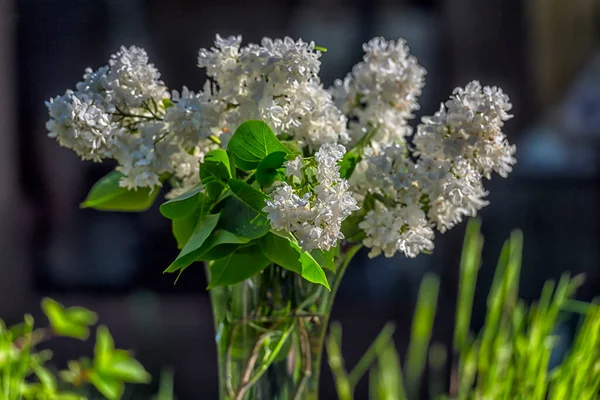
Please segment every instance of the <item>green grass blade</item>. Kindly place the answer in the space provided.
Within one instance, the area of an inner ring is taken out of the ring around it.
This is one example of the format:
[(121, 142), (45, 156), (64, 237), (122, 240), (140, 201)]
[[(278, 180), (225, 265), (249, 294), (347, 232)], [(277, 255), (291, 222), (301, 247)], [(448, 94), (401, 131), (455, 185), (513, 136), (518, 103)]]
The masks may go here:
[(339, 400), (353, 400), (353, 391), (348, 378), (348, 375), (344, 367), (344, 361), (342, 355), (342, 330), (341, 325), (337, 322), (332, 322), (330, 326), (330, 332), (325, 343), (326, 345), (328, 360), (329, 365), (333, 375)]
[(394, 324), (388, 322), (384, 327), (375, 340), (356, 365), (351, 371), (347, 377), (352, 388), (355, 388), (361, 378), (366, 374), (368, 370), (378, 357), (382, 356), (382, 353), (388, 346), (396, 329)]
[(156, 400), (174, 400), (174, 372), (170, 369), (165, 369), (161, 375), (159, 391), (158, 395)]
[(430, 372), (428, 382), (429, 380), (429, 393), (431, 398), (436, 399), (443, 395), (445, 390), (446, 384), (445, 380), (446, 376), (446, 370), (448, 355), (447, 347), (440, 343), (432, 343), (429, 353), (429, 370)]
[(481, 254), (483, 243), (483, 239), (480, 233), (481, 224), (479, 219), (473, 219), (468, 222), (465, 236), (461, 259), (458, 298), (456, 313), (456, 322), (453, 341), (455, 350), (459, 351), (464, 348), (467, 342), (469, 333), (475, 288), (479, 269), (481, 264)]
[(436, 311), (439, 288), (440, 283), (439, 278), (433, 275), (426, 275), (424, 278), (420, 288), (413, 320), (411, 338), (406, 361), (406, 372), (407, 392), (410, 399), (418, 398), (421, 377), (425, 366)]
[(400, 359), (393, 342), (389, 340), (379, 357), (378, 360), (376, 388), (377, 392), (376, 400), (406, 400), (407, 396), (402, 377), (402, 373)]

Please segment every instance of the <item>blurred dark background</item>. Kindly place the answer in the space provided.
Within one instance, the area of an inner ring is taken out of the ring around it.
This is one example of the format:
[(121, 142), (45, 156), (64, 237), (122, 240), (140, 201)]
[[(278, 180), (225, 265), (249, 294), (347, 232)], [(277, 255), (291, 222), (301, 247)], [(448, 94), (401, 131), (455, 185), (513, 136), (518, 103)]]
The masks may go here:
[[(77, 83), (87, 65), (97, 69), (121, 44), (144, 46), (170, 88), (200, 88), (205, 76), (196, 66), (197, 49), (211, 46), (215, 35), (243, 34), (244, 42), (257, 42), (262, 36), (304, 38), (330, 49), (322, 58), (322, 79), (328, 86), (362, 58), (361, 44), (372, 37), (405, 38), (428, 73), (420, 113), (432, 114), (455, 87), (477, 78), (484, 84), (501, 86), (513, 100), (515, 118), (505, 126), (510, 141), (518, 145), (518, 164), (511, 177), (486, 182), (492, 204), (481, 213), (486, 242), (473, 319), (474, 330), (483, 323), (485, 300), (500, 247), (514, 227), (525, 231), (524, 266), (520, 292), (528, 300), (538, 295), (545, 280), (559, 277), (563, 271), (585, 272), (588, 278), (578, 297), (584, 301), (600, 294), (599, 256), (600, 196), (600, 3), (596, 0), (440, 0), (414, 1), (337, 0), (301, 1), (85, 0), (0, 0), (0, 316), (9, 323), (18, 321), (26, 311), (40, 318), (39, 299), (46, 294), (68, 305), (84, 305), (97, 311), (116, 337), (117, 346), (134, 349), (140, 360), (155, 374), (164, 366), (173, 366), (178, 399), (216, 399), (217, 376), (213, 329), (202, 266), (188, 269), (176, 286), (173, 276), (161, 273), (177, 253), (168, 222), (155, 208), (143, 214), (102, 213), (77, 207), (93, 183), (112, 167), (82, 161), (46, 137), (44, 101)], [(411, 260), (403, 258), (369, 260), (363, 253), (346, 275), (332, 314), (344, 327), (344, 355), (352, 366), (388, 319), (397, 322), (396, 342), (402, 354), (406, 348), (416, 291), (425, 272), (436, 272), (443, 277), (434, 341), (449, 342), (451, 337), (459, 260), (464, 224), (437, 238), (435, 254)], [(55, 359), (58, 364), (91, 350), (91, 344), (60, 343)], [(334, 398), (331, 377), (326, 367), (322, 375), (323, 398)], [(356, 397), (366, 397), (366, 384), (362, 385)]]

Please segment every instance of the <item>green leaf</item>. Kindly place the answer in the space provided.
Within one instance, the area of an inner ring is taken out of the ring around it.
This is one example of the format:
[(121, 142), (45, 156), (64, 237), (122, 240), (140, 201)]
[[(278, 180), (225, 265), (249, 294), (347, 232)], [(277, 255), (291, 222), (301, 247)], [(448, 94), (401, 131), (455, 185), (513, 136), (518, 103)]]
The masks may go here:
[(344, 179), (348, 179), (352, 174), (358, 162), (360, 161), (361, 157), (360, 155), (353, 151), (348, 151), (344, 156), (340, 164), (340, 177)]
[(251, 120), (245, 122), (240, 125), (228, 143), (227, 150), (235, 156), (236, 166), (243, 170), (252, 170), (257, 168), (259, 164), (268, 154), (280, 151), (287, 153), (291, 152), (278, 140), (273, 132), (265, 122), (256, 120)]
[(247, 206), (251, 208), (257, 212), (262, 213), (263, 208), (266, 206), (266, 202), (267, 196), (263, 193), (244, 182), (240, 180), (236, 179), (230, 179), (229, 184), (230, 188), (234, 196)]
[(245, 280), (259, 273), (271, 263), (269, 259), (263, 254), (258, 246), (251, 246), (240, 249), (226, 257), (215, 261), (209, 265), (210, 273), (210, 281), (208, 289), (216, 287), (234, 284)]
[(41, 383), (44, 388), (52, 392), (56, 391), (57, 387), (57, 381), (55, 376), (46, 368), (40, 365), (35, 365), (37, 366), (33, 366), (33, 371)]
[(86, 322), (93, 320), (95, 324), (96, 317), (95, 314), (90, 311), (87, 311), (91, 314), (85, 316), (86, 320), (82, 321), (83, 316), (77, 308), (71, 315), (68, 311), (72, 309), (66, 309), (59, 303), (49, 298), (44, 298), (42, 301), (42, 310), (47, 317), (54, 332), (58, 335), (84, 340), (88, 338), (89, 334), (89, 330), (88, 325), (92, 324)]
[[(223, 244), (214, 247), (203, 254), (199, 257), (198, 261), (211, 261), (218, 260), (222, 258), (226, 257), (236, 251), (240, 248), (241, 244)], [(237, 237), (241, 239), (249, 240), (245, 238)]]
[(186, 267), (197, 260), (199, 254), (198, 250), (209, 236), (216, 226), (219, 219), (219, 214), (203, 215), (198, 221), (193, 233), (174, 262), (164, 271), (167, 272), (174, 272)]
[(94, 367), (100, 371), (101, 371), (110, 365), (110, 361), (114, 350), (114, 340), (107, 327), (105, 326), (98, 326), (96, 333), (96, 341), (94, 351)]
[(132, 383), (149, 383), (151, 380), (151, 376), (145, 369), (140, 362), (133, 358), (129, 352), (122, 350), (117, 350), (112, 353), (109, 363), (101, 371), (103, 374), (122, 381)]
[(124, 174), (117, 171), (113, 171), (96, 182), (81, 205), (82, 208), (93, 208), (97, 210), (106, 211), (140, 212), (148, 209), (153, 203), (159, 192), (159, 188), (139, 188), (136, 190), (129, 190), (125, 187), (121, 187), (119, 183)]
[(310, 253), (303, 251), (298, 244), (274, 234), (270, 233), (261, 238), (260, 242), (260, 248), (266, 257), (272, 262), (300, 275), (309, 282), (320, 284), (331, 290), (323, 269)]
[(203, 162), (200, 166), (200, 178), (206, 189), (206, 192), (211, 200), (216, 200), (227, 186), (228, 180), (232, 177), (230, 164), (228, 155), (226, 151), (222, 149), (217, 149), (208, 152), (205, 156)]
[[(90, 376), (90, 380), (97, 389), (108, 398), (118, 394), (120, 399), (122, 392), (122, 388), (123, 382), (140, 383), (147, 383), (152, 379), (150, 375), (139, 362), (132, 357), (130, 353), (124, 350), (115, 350), (114, 345), (114, 341), (108, 329), (104, 326), (100, 326), (97, 330), (93, 366)], [(94, 377), (92, 380), (92, 373)]]
[(161, 100), (163, 101), (162, 102), (163, 106), (165, 109), (170, 107), (174, 106), (173, 102), (169, 99), (165, 98)]
[(109, 400), (120, 400), (124, 392), (124, 383), (114, 378), (104, 375), (93, 369), (88, 372), (88, 376), (89, 380), (96, 389), (105, 397)]
[(251, 239), (255, 239), (264, 236), (270, 229), (270, 222), (262, 210), (266, 205), (266, 195), (244, 182), (236, 179), (230, 179), (229, 185), (233, 195), (225, 200), (221, 215), (220, 227), (235, 234), (235, 235)]
[(321, 51), (319, 52), (326, 53), (328, 51), (327, 48), (319, 46), (314, 46), (314, 49), (317, 51)]
[(188, 191), (164, 203), (160, 207), (160, 211), (163, 216), (170, 219), (179, 219), (187, 217), (191, 215), (201, 206), (210, 202), (205, 201), (205, 196), (203, 192), (203, 185), (199, 184)]
[[(251, 240), (246, 238), (237, 236), (232, 233), (222, 229), (216, 228), (210, 235), (198, 250), (194, 252), (197, 256), (196, 261), (204, 261), (217, 260), (227, 256), (236, 251), (241, 245), (247, 243)], [(180, 268), (180, 273), (184, 271), (189, 265)]]
[(333, 247), (326, 251), (316, 249), (311, 251), (310, 253), (320, 266), (335, 272), (336, 268), (335, 257), (339, 250), (339, 247)]
[(190, 215), (180, 218), (176, 218), (172, 220), (172, 232), (177, 242), (177, 248), (181, 250), (189, 240), (201, 216), (207, 214), (212, 205), (210, 201), (206, 201), (207, 197), (203, 194), (199, 194), (200, 204)]
[(261, 186), (266, 187), (270, 186), (278, 179), (285, 178), (285, 172), (281, 169), (286, 159), (287, 153), (280, 151), (279, 151), (268, 154), (259, 164), (255, 175), (258, 182)]
[(197, 260), (214, 260), (225, 257), (239, 248), (239, 245), (248, 243), (250, 239), (238, 236), (224, 229), (217, 228), (207, 239), (198, 251), (199, 255)]
[(81, 307), (70, 307), (65, 310), (67, 318), (74, 322), (84, 325), (89, 326), (94, 325), (98, 321), (98, 317), (97, 313), (85, 308)]
[(172, 232), (177, 242), (177, 248), (181, 250), (185, 245), (193, 233), (199, 219), (199, 215), (194, 215), (179, 219), (172, 219)]

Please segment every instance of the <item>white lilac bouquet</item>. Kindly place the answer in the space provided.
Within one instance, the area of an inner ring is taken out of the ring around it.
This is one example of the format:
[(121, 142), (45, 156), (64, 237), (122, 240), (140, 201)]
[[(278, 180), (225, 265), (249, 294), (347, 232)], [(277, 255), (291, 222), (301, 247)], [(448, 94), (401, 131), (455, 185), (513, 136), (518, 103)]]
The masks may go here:
[(402, 254), (410, 258), (433, 250), (435, 229), (443, 233), (488, 204), (483, 182), (495, 172), (506, 178), (515, 162), (515, 149), (501, 132), (512, 105), (502, 90), (473, 81), (455, 91), (433, 116), (424, 117), (414, 130), (409, 124), (424, 84), (425, 72), (404, 42), (375, 38), (363, 46), (365, 56), (343, 80), (337, 80), (331, 89), (324, 88), (318, 76), (323, 48), (298, 40), (264, 38), (260, 44), (241, 45), (241, 37), (216, 38), (215, 48), (199, 50), (198, 64), (209, 76), (201, 91), (169, 91), (143, 49), (132, 46), (112, 55), (107, 66), (87, 71), (74, 89), (47, 102), (50, 118), (47, 124), (50, 135), (88, 161), (116, 160), (116, 169), (94, 186), (82, 206), (103, 210), (142, 211), (148, 208), (166, 183), (170, 187), (160, 213), (172, 220), (174, 235), (181, 253), (165, 271), (180, 273), (194, 262), (206, 262), (219, 348), (220, 393), (222, 399), (273, 398), (316, 399), (322, 342), (335, 292), (352, 256), (364, 245), (370, 249), (369, 256)]

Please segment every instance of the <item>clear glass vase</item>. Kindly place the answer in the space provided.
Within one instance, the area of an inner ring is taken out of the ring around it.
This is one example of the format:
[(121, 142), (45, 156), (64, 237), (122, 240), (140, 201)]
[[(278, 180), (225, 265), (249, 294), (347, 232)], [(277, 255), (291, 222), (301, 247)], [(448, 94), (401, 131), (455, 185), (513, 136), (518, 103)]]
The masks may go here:
[(308, 282), (296, 274), (276, 265), (270, 265), (260, 274), (238, 284), (210, 289), (215, 324), (219, 374), (219, 391), (221, 400), (318, 400), (318, 387), (323, 344), (335, 295), (341, 279), (352, 257), (359, 248), (355, 246), (343, 252), (337, 263), (337, 271), (327, 271), (331, 292), (322, 286)]

